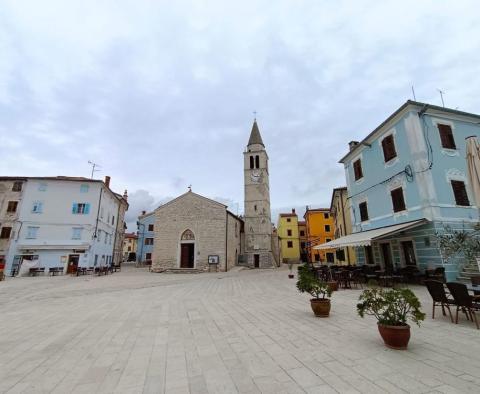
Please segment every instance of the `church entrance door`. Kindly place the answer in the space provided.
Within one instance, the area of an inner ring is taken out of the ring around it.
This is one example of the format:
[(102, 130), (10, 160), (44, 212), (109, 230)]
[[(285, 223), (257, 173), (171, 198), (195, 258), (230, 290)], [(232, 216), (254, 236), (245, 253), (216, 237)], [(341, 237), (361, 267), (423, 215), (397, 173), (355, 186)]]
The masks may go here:
[(194, 268), (194, 243), (182, 243), (181, 246), (180, 267), (181, 268)]
[(260, 266), (260, 258), (259, 254), (254, 254), (254, 266), (255, 268), (259, 268)]

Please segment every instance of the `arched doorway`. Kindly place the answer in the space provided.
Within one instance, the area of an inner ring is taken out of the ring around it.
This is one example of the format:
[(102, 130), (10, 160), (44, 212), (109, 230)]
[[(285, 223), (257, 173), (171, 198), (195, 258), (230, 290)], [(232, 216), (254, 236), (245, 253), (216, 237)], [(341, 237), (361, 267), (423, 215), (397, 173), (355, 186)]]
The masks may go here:
[(180, 240), (180, 255), (179, 268), (195, 268), (195, 236), (191, 230), (187, 229), (182, 234)]

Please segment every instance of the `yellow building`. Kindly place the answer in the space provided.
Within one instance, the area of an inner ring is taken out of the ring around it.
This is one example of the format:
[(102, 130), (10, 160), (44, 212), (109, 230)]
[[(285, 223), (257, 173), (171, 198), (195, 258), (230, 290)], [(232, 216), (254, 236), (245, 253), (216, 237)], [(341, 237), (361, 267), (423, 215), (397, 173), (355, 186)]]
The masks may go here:
[(306, 222), (307, 238), (307, 252), (310, 262), (324, 262), (335, 263), (335, 250), (317, 250), (313, 249), (313, 246), (319, 245), (334, 239), (334, 221), (329, 208), (324, 208), (310, 209), (307, 205), (304, 217)]
[(138, 236), (134, 233), (125, 233), (124, 237), (123, 246), (123, 257), (124, 261), (136, 261), (136, 257), (137, 245)]
[[(350, 211), (350, 201), (348, 197), (347, 187), (340, 187), (333, 190), (330, 209), (332, 215), (334, 219), (334, 238), (339, 238), (348, 235), (352, 233), (352, 225)], [(355, 249), (352, 247), (346, 247), (337, 250), (336, 254), (337, 264), (343, 264), (352, 265), (356, 264), (356, 258)]]
[(307, 242), (308, 242), (307, 234), (306, 223), (305, 221), (299, 221), (298, 224), (299, 239), (300, 245), (300, 260), (303, 262), (307, 262), (308, 260)]
[(300, 246), (299, 241), (298, 218), (294, 208), (291, 213), (283, 213), (279, 214), (278, 225), (278, 235), (280, 247), (280, 261), (284, 263), (293, 262), (300, 262)]

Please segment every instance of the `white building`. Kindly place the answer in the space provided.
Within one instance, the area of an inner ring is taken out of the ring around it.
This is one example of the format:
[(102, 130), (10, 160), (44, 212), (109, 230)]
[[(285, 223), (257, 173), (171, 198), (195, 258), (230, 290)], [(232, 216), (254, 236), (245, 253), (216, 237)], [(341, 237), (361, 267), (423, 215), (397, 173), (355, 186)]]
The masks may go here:
[[(6, 255), (6, 274), (9, 275), (23, 267), (45, 267), (45, 272), (54, 267), (62, 267), (65, 272), (74, 272), (77, 267), (93, 267), (121, 263), (115, 259), (115, 245), (123, 242), (124, 225), (123, 218), (128, 207), (126, 192), (123, 197), (115, 193), (109, 188), (110, 178), (106, 177), (105, 181), (76, 177), (25, 177), (18, 198), (16, 218), (11, 227)], [(7, 182), (5, 176), (2, 181)]]

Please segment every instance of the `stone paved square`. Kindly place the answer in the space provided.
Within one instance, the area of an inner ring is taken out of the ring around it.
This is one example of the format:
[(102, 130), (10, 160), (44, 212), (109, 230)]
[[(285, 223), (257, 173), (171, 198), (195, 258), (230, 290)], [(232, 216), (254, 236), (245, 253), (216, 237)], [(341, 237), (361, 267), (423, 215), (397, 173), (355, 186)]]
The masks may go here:
[(427, 317), (421, 328), (413, 327), (409, 351), (393, 351), (384, 346), (372, 318), (361, 319), (356, 315), (355, 306), (360, 290), (340, 290), (334, 294), (330, 319), (314, 318), (306, 296), (297, 292), (294, 280), (288, 280), (286, 270), (231, 271), (227, 273), (181, 274), (153, 274), (144, 269), (125, 268), (122, 272), (104, 277), (58, 277), (16, 278), (0, 283), (1, 330), (0, 347), (0, 393), (320, 393), (447, 393), (480, 391), (480, 332), (462, 316), (459, 325), (451, 324), (448, 317), (431, 318), (431, 302), (424, 287), (412, 287), (421, 300)]

